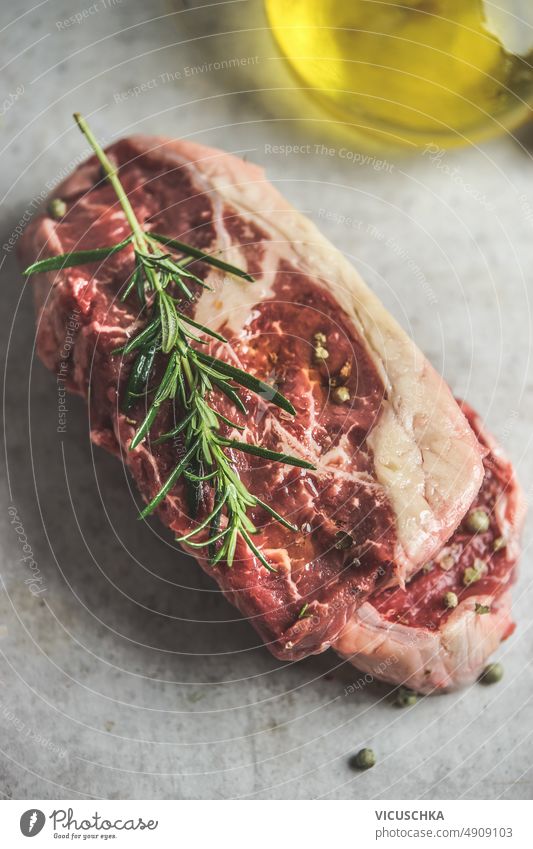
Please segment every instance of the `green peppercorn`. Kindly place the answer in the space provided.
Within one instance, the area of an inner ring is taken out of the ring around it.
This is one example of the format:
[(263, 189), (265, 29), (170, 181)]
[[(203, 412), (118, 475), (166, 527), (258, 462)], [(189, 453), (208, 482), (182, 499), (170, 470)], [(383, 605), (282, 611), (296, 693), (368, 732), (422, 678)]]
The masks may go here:
[(350, 400), (350, 393), (348, 389), (344, 386), (339, 386), (334, 389), (332, 393), (332, 397), (335, 403), (340, 404), (344, 404)]
[(497, 683), (502, 679), (504, 672), (502, 664), (497, 662), (494, 662), (487, 665), (480, 676), (479, 682), (485, 685)]
[(54, 198), (49, 201), (48, 207), (48, 212), (51, 217), (57, 220), (61, 219), (65, 215), (67, 211), (67, 206), (64, 200), (58, 198)]
[(314, 350), (314, 357), (315, 361), (320, 362), (326, 360), (329, 356), (329, 351), (321, 345), (317, 345)]
[(393, 703), (395, 706), (400, 708), (409, 707), (417, 703), (417, 694), (411, 690), (405, 687), (399, 687), (393, 698)]
[(463, 574), (463, 583), (466, 587), (470, 585), (476, 581), (479, 580), (479, 576), (476, 570), (472, 567), (468, 567)]
[(468, 586), (480, 580), (486, 569), (486, 564), (477, 557), (472, 567), (467, 567), (463, 574), (463, 585)]
[(455, 609), (458, 605), (458, 595), (454, 592), (450, 591), (445, 593), (443, 600), (444, 602), (444, 606), (448, 609)]
[(313, 339), (314, 337), (315, 346), (320, 346), (325, 345), (326, 341), (327, 343), (327, 338), (325, 334), (321, 332), (316, 332), (318, 333), (315, 333)]
[(354, 756), (350, 760), (350, 764), (354, 769), (365, 770), (374, 766), (376, 762), (375, 754), (373, 750), (369, 748), (363, 748)]
[(473, 533), (484, 533), (489, 529), (490, 525), (489, 516), (485, 510), (481, 509), (475, 509), (468, 514), (466, 518), (466, 526), (469, 531)]

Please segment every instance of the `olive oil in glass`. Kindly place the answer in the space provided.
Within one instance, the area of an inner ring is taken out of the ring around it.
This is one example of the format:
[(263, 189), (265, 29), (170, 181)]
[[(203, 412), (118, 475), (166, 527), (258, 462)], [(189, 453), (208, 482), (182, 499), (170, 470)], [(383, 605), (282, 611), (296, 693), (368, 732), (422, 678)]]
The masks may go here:
[(265, 0), (268, 19), (279, 46), (302, 83), (340, 119), (381, 146), (413, 146), (431, 143), (448, 146), (481, 140), (518, 125), (530, 115), (533, 96), (533, 0), (348, 0)]

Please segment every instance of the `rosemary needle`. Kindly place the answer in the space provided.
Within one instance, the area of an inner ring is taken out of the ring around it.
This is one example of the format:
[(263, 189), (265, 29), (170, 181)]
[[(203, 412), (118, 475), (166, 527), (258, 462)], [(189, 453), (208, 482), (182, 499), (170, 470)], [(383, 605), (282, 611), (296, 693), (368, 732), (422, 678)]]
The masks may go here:
[[(144, 419), (138, 427), (130, 445), (132, 451), (148, 436), (163, 406), (169, 402), (177, 404), (182, 416), (176, 427), (158, 437), (153, 444), (159, 444), (180, 436), (185, 447), (175, 467), (158, 492), (140, 513), (142, 519), (154, 511), (183, 477), (197, 502), (202, 485), (211, 487), (213, 507), (205, 518), (178, 540), (196, 549), (207, 548), (210, 562), (232, 565), (239, 536), (267, 570), (276, 571), (252, 540), (257, 529), (248, 515), (250, 509), (259, 507), (284, 526), (296, 532), (295, 526), (249, 491), (242, 481), (226, 451), (237, 451), (307, 469), (314, 469), (313, 465), (302, 459), (267, 449), (262, 446), (225, 438), (220, 433), (220, 423), (243, 430), (211, 406), (209, 398), (215, 391), (224, 394), (236, 408), (245, 413), (246, 409), (238, 393), (239, 386), (265, 397), (273, 404), (294, 416), (295, 410), (288, 399), (255, 376), (201, 350), (190, 343), (205, 345), (207, 340), (195, 334), (191, 328), (223, 344), (227, 341), (222, 335), (197, 322), (183, 312), (182, 305), (193, 300), (190, 284), (211, 288), (186, 267), (190, 261), (202, 262), (253, 284), (253, 277), (241, 269), (174, 238), (143, 230), (119, 178), (117, 168), (112, 164), (83, 117), (76, 112), (75, 121), (93, 149), (126, 217), (131, 233), (116, 245), (64, 254), (33, 263), (24, 273), (28, 275), (101, 261), (131, 245), (134, 252), (134, 269), (121, 298), (125, 299), (134, 291), (147, 316), (145, 326), (114, 354), (135, 355), (120, 405), (126, 413), (146, 393), (157, 363), (164, 362), (164, 370)], [(198, 538), (204, 531), (206, 539)]]

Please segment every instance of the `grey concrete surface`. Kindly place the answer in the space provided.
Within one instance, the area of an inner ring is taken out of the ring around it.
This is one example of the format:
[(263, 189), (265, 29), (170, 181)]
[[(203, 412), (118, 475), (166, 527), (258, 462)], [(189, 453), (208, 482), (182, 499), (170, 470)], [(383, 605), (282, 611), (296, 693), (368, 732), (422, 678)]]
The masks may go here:
[[(386, 686), (373, 685), (345, 694), (358, 675), (330, 653), (295, 664), (279, 664), (260, 646), (254, 633), (156, 522), (137, 523), (130, 484), (119, 463), (89, 444), (85, 406), (79, 399), (69, 398), (66, 433), (58, 435), (56, 379), (35, 359), (31, 286), (23, 284), (10, 240), (20, 222), (34, 216), (39, 200), (85, 152), (83, 140), (72, 124), (71, 112), (82, 109), (105, 141), (133, 131), (179, 135), (239, 152), (264, 166), (278, 187), (347, 254), (457, 392), (475, 404), (513, 457), (528, 496), (532, 490), (531, 271), (533, 267), (533, 170), (527, 132), (472, 149), (438, 155), (421, 149), (408, 159), (363, 158), (356, 137), (342, 134), (294, 85), (267, 31), (260, 2), (226, 2), (200, 9), (136, 0), (22, 2), (2, 5), (4, 102), (2, 108), (1, 296), (5, 363), (5, 473), (0, 514), (0, 791), (6, 798), (532, 798), (531, 743), (533, 677), (531, 523), (527, 526), (521, 577), (515, 592), (516, 632), (497, 653), (506, 666), (502, 684), (424, 700), (409, 712), (389, 706)], [(12, 512), (22, 524), (39, 570), (39, 595), (31, 593)], [(365, 744), (374, 748), (379, 762), (372, 771), (355, 775), (348, 767), (348, 756)], [(297, 154), (273, 146), (303, 145)]]

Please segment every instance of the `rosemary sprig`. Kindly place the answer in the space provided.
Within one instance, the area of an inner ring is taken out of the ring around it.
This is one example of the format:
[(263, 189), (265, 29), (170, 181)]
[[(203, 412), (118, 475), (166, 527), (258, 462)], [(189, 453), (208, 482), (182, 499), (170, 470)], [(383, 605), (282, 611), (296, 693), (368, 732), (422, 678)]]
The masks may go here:
[[(132, 451), (149, 435), (163, 406), (169, 402), (177, 404), (182, 418), (174, 428), (158, 437), (153, 445), (180, 438), (184, 447), (175, 467), (159, 491), (140, 513), (142, 519), (154, 511), (182, 477), (186, 480), (196, 516), (204, 484), (212, 489), (213, 505), (208, 515), (178, 541), (197, 549), (207, 548), (211, 564), (224, 561), (232, 566), (239, 535), (268, 571), (276, 571), (251, 539), (258, 531), (248, 514), (250, 509), (260, 507), (286, 528), (296, 531), (296, 527), (246, 488), (235, 468), (228, 451), (237, 451), (307, 469), (315, 467), (303, 459), (223, 436), (220, 432), (221, 424), (243, 430), (210, 405), (209, 396), (215, 392), (223, 393), (238, 410), (247, 413), (238, 391), (239, 386), (263, 396), (293, 416), (296, 412), (288, 399), (258, 378), (192, 345), (205, 345), (210, 337), (223, 344), (227, 341), (222, 335), (195, 321), (182, 310), (183, 305), (194, 300), (191, 284), (211, 288), (187, 267), (193, 262), (202, 262), (253, 283), (253, 277), (241, 269), (174, 238), (145, 231), (137, 218), (115, 168), (103, 150), (83, 117), (76, 113), (74, 118), (96, 154), (106, 177), (113, 187), (131, 230), (130, 235), (116, 245), (65, 254), (33, 263), (24, 273), (28, 275), (101, 261), (131, 245), (134, 253), (134, 268), (122, 296), (123, 301), (134, 291), (146, 316), (145, 326), (114, 354), (135, 355), (121, 403), (122, 409), (127, 412), (143, 397), (153, 391), (151, 403), (130, 444)], [(165, 362), (163, 374), (155, 391), (148, 389), (157, 363)]]

